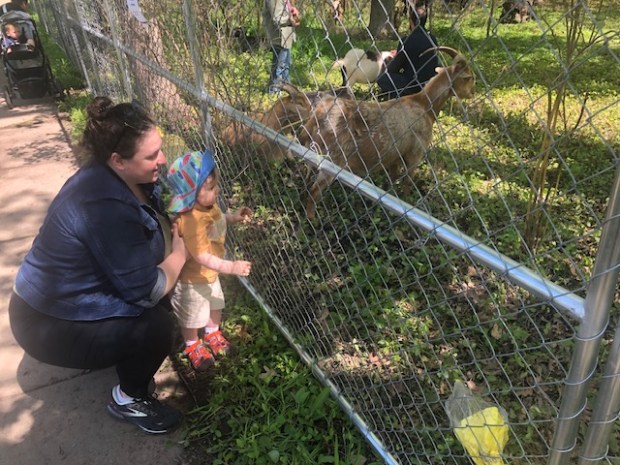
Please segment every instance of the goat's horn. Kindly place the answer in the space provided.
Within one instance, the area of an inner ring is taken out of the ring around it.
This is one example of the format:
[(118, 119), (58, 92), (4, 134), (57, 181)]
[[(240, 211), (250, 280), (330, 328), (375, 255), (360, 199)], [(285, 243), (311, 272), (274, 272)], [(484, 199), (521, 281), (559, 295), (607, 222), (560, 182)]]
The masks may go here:
[(291, 84), (286, 82), (282, 82), (275, 85), (275, 87), (276, 87), (287, 92), (288, 94), (293, 95), (297, 95), (299, 92), (297, 88)]
[(450, 47), (444, 46), (440, 46), (436, 47), (433, 47), (426, 50), (419, 55), (422, 56), (432, 51), (436, 51), (445, 52), (449, 54), (452, 58), (455, 58), (460, 53), (455, 49)]
[(289, 83), (286, 82), (275, 85), (275, 86), (288, 93), (294, 103), (303, 107), (307, 109), (311, 109), (311, 103), (306, 94), (300, 91), (293, 85)]

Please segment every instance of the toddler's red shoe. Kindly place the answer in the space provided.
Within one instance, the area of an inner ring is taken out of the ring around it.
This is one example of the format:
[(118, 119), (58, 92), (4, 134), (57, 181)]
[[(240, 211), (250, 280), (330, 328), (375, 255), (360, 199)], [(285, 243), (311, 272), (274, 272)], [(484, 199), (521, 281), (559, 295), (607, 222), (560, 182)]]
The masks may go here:
[(204, 336), (203, 340), (205, 345), (210, 348), (211, 351), (215, 357), (221, 357), (226, 355), (229, 351), (231, 346), (229, 342), (221, 333), (219, 330)]
[(207, 370), (215, 365), (215, 361), (211, 352), (203, 343), (200, 339), (197, 342), (185, 348), (184, 353), (189, 360), (193, 368), (197, 371), (201, 372)]

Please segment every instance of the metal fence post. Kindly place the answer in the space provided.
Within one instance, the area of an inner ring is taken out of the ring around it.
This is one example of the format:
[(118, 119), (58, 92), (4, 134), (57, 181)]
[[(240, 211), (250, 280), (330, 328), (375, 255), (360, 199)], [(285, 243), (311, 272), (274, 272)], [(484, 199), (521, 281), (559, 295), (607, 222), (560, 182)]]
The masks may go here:
[[(596, 403), (588, 429), (580, 457), (579, 464), (584, 465), (592, 464), (604, 458), (608, 449), (609, 440), (620, 408), (620, 327), (617, 327), (614, 338), (614, 342), (610, 351), (604, 373), (601, 381)], [(606, 221), (603, 230), (600, 247), (601, 263), (595, 270), (593, 280), (596, 279), (600, 292), (596, 297), (605, 303), (611, 305), (617, 287), (618, 277), (620, 273), (620, 243), (618, 239), (620, 234), (620, 165), (615, 176), (614, 187), (611, 194)]]
[[(614, 184), (610, 197), (606, 219), (604, 224), (591, 280), (585, 301), (585, 315), (578, 332), (575, 350), (567, 380), (557, 421), (557, 426), (548, 461), (549, 465), (562, 465), (567, 463), (575, 447), (580, 417), (586, 406), (587, 400), (586, 396), (589, 383), (595, 370), (602, 337), (608, 325), (609, 313), (617, 287), (618, 273), (618, 265), (620, 258), (620, 244), (617, 239), (620, 228), (620, 167), (616, 172)], [(598, 434), (596, 442), (591, 445), (586, 442), (585, 457), (594, 457), (607, 443), (603, 441), (604, 433), (609, 433), (609, 426), (600, 424), (608, 418), (608, 411), (615, 403), (617, 411), (618, 398), (620, 394), (617, 390), (619, 380), (615, 376), (611, 379), (606, 379), (599, 395), (599, 404), (593, 420), (596, 424), (589, 431), (589, 439)], [(618, 373), (614, 357), (618, 359), (617, 345), (615, 342), (607, 368), (608, 374)]]

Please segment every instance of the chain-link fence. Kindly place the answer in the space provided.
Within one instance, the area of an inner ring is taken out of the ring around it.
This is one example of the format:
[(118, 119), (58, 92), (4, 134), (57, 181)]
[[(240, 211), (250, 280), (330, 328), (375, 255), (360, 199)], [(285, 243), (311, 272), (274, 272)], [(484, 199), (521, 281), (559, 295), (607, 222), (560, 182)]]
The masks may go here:
[[(417, 2), (428, 11), (427, 29), (439, 45), (452, 48), (436, 56), (442, 69), (417, 95), (390, 100), (376, 83), (356, 83), (341, 91), (342, 75), (335, 62), (353, 48), (372, 52), (398, 50), (409, 33), (411, 7), (399, 0), (296, 1), (302, 18), (292, 50), (291, 81), (295, 87), (272, 95), (268, 93), (272, 51), (264, 35), (263, 0), (106, 1), (38, 0), (34, 4), (46, 29), (62, 44), (94, 93), (144, 102), (162, 126), (169, 161), (187, 149), (213, 148), (220, 163), (226, 205), (249, 205), (256, 211), (253, 223), (230, 231), (230, 253), (253, 261), (253, 273), (244, 283), (387, 463), (468, 463), (474, 448), (499, 448), (499, 418), (465, 430), (475, 435), (468, 453), (456, 437), (445, 406), (457, 380), (464, 381), (475, 395), (504, 409), (509, 433), (502, 455), (508, 463), (619, 462), (620, 338), (614, 336), (619, 306), (617, 288), (620, 257), (620, 181), (618, 176), (620, 60), (620, 3), (578, 0), (506, 1)], [(367, 60), (380, 67), (375, 52), (349, 63), (347, 71)], [(367, 69), (364, 75), (371, 82), (378, 76)], [(479, 432), (497, 432), (481, 441)], [(477, 465), (500, 462), (478, 459)]]

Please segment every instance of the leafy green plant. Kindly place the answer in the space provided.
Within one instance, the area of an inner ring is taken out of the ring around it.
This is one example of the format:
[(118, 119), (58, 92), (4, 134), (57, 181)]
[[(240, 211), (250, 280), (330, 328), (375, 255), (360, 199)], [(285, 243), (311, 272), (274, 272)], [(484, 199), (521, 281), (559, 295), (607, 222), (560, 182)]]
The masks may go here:
[(73, 140), (79, 141), (84, 130), (87, 120), (86, 107), (93, 97), (88, 92), (74, 92), (69, 94), (66, 98), (59, 102), (58, 107), (60, 111), (67, 112), (71, 122), (71, 135)]
[(555, 169), (555, 178), (549, 186), (549, 173), (555, 163), (553, 153), (553, 140), (557, 135), (558, 128), (562, 123), (564, 132), (572, 125), (576, 128), (580, 126), (588, 97), (584, 98), (581, 110), (575, 119), (569, 117), (565, 110), (568, 97), (568, 82), (572, 77), (571, 69), (580, 67), (593, 49), (604, 45), (608, 39), (607, 35), (598, 31), (596, 25), (588, 26), (587, 13), (581, 3), (570, 0), (565, 5), (568, 12), (565, 17), (566, 32), (559, 37), (553, 34), (554, 41), (565, 44), (563, 48), (559, 43), (557, 47), (563, 66), (556, 78), (548, 84), (546, 119), (540, 149), (541, 154), (532, 172), (532, 177), (534, 188), (529, 198), (525, 227), (525, 239), (530, 247), (535, 250), (550, 227), (545, 218), (545, 205), (554, 201), (557, 194), (561, 171)]
[(69, 60), (62, 48), (46, 33), (44, 29), (39, 27), (37, 31), (41, 40), (44, 52), (50, 64), (54, 78), (55, 78), (62, 89), (84, 89), (84, 79)]

